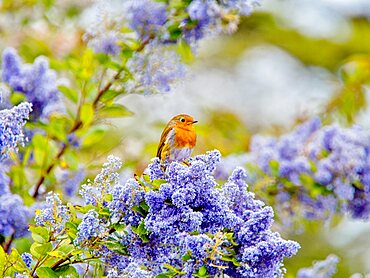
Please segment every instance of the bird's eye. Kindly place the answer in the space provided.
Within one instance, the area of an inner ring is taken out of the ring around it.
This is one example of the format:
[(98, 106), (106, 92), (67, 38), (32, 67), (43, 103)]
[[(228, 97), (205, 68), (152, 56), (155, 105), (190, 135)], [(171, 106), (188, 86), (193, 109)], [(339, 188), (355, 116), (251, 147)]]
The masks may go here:
[(186, 119), (182, 118), (179, 120), (184, 123), (186, 121), (184, 120)]

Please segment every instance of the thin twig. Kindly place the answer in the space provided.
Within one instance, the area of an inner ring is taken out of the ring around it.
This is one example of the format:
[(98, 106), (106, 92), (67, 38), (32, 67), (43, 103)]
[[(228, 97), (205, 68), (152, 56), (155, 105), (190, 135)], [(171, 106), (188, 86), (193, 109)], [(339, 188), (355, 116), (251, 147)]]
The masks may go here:
[[(68, 146), (67, 144), (63, 144), (63, 145), (57, 155), (53, 160), (52, 162), (46, 170), (45, 173), (41, 175), (36, 184), (34, 192), (32, 196), (36, 199), (37, 198), (39, 194), (39, 190), (41, 186), (45, 180), (46, 176), (51, 172), (65, 152)], [(110, 81), (102, 88), (99, 91), (93, 102), (93, 108), (95, 109), (104, 93), (108, 91), (114, 83), (117, 79), (118, 80), (123, 70), (121, 67), (113, 77), (111, 81)], [(69, 134), (70, 134), (76, 131), (81, 128), (82, 124), (83, 124), (79, 117), (79, 113), (76, 117), (75, 123), (69, 132)], [(142, 51), (145, 47), (153, 38), (149, 37), (141, 43), (141, 45), (135, 50), (139, 52)]]
[[(39, 194), (39, 190), (41, 186), (45, 180), (46, 176), (50, 173), (57, 164), (57, 163), (61, 157), (62, 157), (66, 150), (68, 146), (67, 144), (63, 144), (63, 145), (51, 164), (49, 166), (46, 170), (44, 174), (40, 176), (39, 180), (37, 181), (33, 195), (32, 194), (33, 198), (37, 198)], [(123, 70), (119, 70), (113, 78), (112, 81), (108, 82), (98, 93), (93, 103), (93, 107), (95, 108), (101, 97), (106, 91), (108, 91), (113, 84), (119, 77), (119, 76), (122, 71)], [(70, 134), (80, 129), (83, 123), (82, 122), (79, 117), (76, 117), (75, 123), (69, 132), (69, 134)]]
[(7, 253), (8, 253), (12, 243), (15, 237), (15, 232), (13, 232), (10, 238), (4, 247), (4, 251)]

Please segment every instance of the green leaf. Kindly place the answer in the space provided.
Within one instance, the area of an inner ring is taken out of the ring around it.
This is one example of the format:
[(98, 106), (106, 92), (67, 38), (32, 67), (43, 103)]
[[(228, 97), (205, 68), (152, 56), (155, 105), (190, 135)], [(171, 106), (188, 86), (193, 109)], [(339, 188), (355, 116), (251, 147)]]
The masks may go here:
[(78, 75), (81, 79), (85, 80), (89, 80), (94, 73), (95, 69), (94, 56), (93, 50), (89, 48), (86, 48), (79, 61), (79, 64)]
[(132, 231), (137, 234), (141, 238), (143, 242), (148, 242), (150, 241), (149, 236), (149, 232), (146, 230), (144, 221), (142, 221), (137, 227), (131, 226)]
[(164, 263), (163, 266), (164, 267), (176, 273), (180, 272), (179, 271), (179, 270), (171, 265), (170, 264)]
[(45, 129), (50, 137), (54, 137), (64, 142), (67, 140), (66, 127), (68, 120), (66, 117), (60, 116), (54, 116), (56, 115), (49, 117), (49, 122)]
[(73, 250), (74, 250), (75, 247), (72, 244), (68, 243), (66, 244), (65, 244), (59, 247), (58, 250), (64, 254), (67, 255)]
[(105, 197), (105, 201), (110, 202), (114, 199), (113, 198), (112, 194), (106, 194)]
[(78, 226), (75, 224), (71, 222), (66, 222), (65, 226), (66, 228), (67, 235), (69, 236), (71, 240), (74, 240), (76, 238), (78, 230)]
[(88, 211), (94, 209), (92, 210), (97, 210), (97, 208), (91, 204), (85, 206), (81, 206), (75, 209), (77, 209), (77, 210), (84, 214), (88, 212)]
[(54, 250), (56, 251), (51, 251), (47, 253), (49, 256), (59, 258), (66, 258), (66, 255), (62, 252), (58, 250)]
[(109, 90), (108, 90), (101, 96), (100, 100), (101, 102), (106, 103), (113, 101), (115, 98), (125, 93), (125, 91)]
[(13, 92), (10, 96), (10, 101), (13, 105), (17, 105), (22, 102), (26, 100), (26, 97), (24, 93), (17, 92)]
[(130, 111), (124, 106), (120, 104), (113, 104), (113, 105), (105, 107), (99, 110), (99, 116), (105, 118), (120, 117), (124, 117), (131, 116), (134, 114)]
[(3, 273), (5, 268), (5, 264), (7, 260), (6, 258), (6, 254), (2, 247), (0, 245), (0, 273)]
[(182, 34), (182, 30), (179, 28), (178, 24), (173, 24), (168, 27), (168, 29), (170, 36), (170, 40), (176, 40), (180, 38)]
[(279, 171), (280, 167), (279, 162), (275, 160), (271, 160), (269, 163), (269, 164), (271, 171), (272, 175), (276, 177), (277, 176), (279, 175)]
[(153, 186), (154, 187), (157, 189), (159, 189), (162, 184), (167, 183), (167, 181), (162, 179), (159, 179), (155, 180), (152, 182), (151, 183)]
[(100, 214), (98, 215), (105, 217), (103, 216), (110, 217), (111, 214), (109, 209), (105, 207), (104, 207), (100, 209), (98, 213)]
[(80, 161), (79, 163), (79, 161), (77, 153), (72, 149), (68, 149), (70, 150), (66, 151), (63, 157), (63, 162), (67, 165), (69, 170), (74, 171), (75, 171), (78, 169)]
[(36, 274), (39, 276), (37, 277), (48, 278), (59, 278), (59, 276), (49, 267), (41, 267), (36, 269)]
[(89, 126), (93, 120), (94, 116), (94, 111), (93, 107), (91, 103), (86, 103), (82, 105), (80, 112), (80, 118), (84, 126)]
[(233, 258), (229, 256), (225, 255), (223, 256), (222, 256), (221, 260), (229, 262), (232, 262), (233, 260)]
[(30, 250), (32, 255), (36, 257), (36, 258), (40, 258), (40, 257), (45, 255), (52, 250), (52, 243), (50, 242), (42, 244), (36, 242), (32, 244)]
[(232, 263), (236, 266), (241, 266), (241, 263), (234, 257), (233, 256)]
[(42, 244), (40, 246), (36, 246), (35, 249), (35, 251), (42, 255), (45, 255), (52, 250), (52, 243), (50, 242)]
[(69, 276), (71, 278), (78, 278), (80, 277), (78, 273), (74, 267), (72, 266), (63, 266), (54, 271), (58, 276), (59, 277), (63, 278), (67, 276)]
[(207, 274), (207, 270), (205, 266), (203, 264), (203, 266), (199, 268), (198, 273), (200, 276), (205, 276)]
[(156, 278), (171, 278), (176, 276), (176, 273), (174, 272), (165, 272), (167, 273), (162, 273), (157, 275)]
[(90, 129), (84, 137), (83, 140), (82, 145), (84, 148), (89, 147), (94, 145), (102, 140), (106, 133), (106, 130), (103, 129), (98, 127), (94, 127), (93, 129)]
[(83, 250), (79, 249), (74, 249), (76, 250), (73, 250), (71, 254), (73, 255), (77, 255), (83, 253)]
[(182, 258), (183, 261), (189, 261), (187, 260), (191, 259), (191, 253), (192, 252), (188, 251), (187, 252)]
[(49, 239), (49, 234), (48, 230), (44, 227), (36, 226), (30, 226), (29, 229), (30, 230), (32, 234), (31, 235), (34, 241), (40, 243), (46, 243)]
[(127, 246), (123, 245), (119, 242), (115, 241), (106, 241), (105, 244), (109, 249), (121, 255), (126, 256), (129, 254), (127, 248)]
[(16, 271), (21, 273), (28, 270), (27, 266), (26, 265), (20, 255), (18, 251), (17, 251), (14, 247), (8, 257), (10, 263), (14, 269)]
[(124, 230), (127, 226), (128, 225), (117, 223), (116, 222), (113, 226), (114, 230), (119, 232)]
[(104, 65), (110, 62), (111, 61), (110, 56), (104, 53), (96, 53), (95, 56), (97, 60), (100, 64)]
[(150, 207), (149, 206), (145, 201), (141, 201), (140, 203), (140, 207), (145, 211), (148, 212)]
[(181, 57), (183, 61), (183, 62), (188, 63), (192, 62), (194, 59), (193, 52), (189, 44), (187, 44), (184, 40), (180, 40), (179, 45), (178, 43), (177, 51)]
[(78, 93), (74, 90), (66, 86), (62, 85), (61, 85), (59, 86), (58, 87), (59, 91), (63, 93), (64, 95), (65, 96), (74, 103), (77, 103), (78, 101)]
[(39, 244), (41, 243), (35, 242), (31, 245), (30, 250), (30, 252), (34, 257), (38, 259), (38, 257), (39, 259), (41, 255), (37, 252), (35, 248), (41, 245)]
[(32, 143), (34, 147), (34, 150), (33, 155), (34, 153), (34, 158), (36, 165), (41, 166), (45, 163), (46, 158), (47, 154), (48, 144), (47, 138), (42, 136), (41, 134), (36, 134), (33, 136)]

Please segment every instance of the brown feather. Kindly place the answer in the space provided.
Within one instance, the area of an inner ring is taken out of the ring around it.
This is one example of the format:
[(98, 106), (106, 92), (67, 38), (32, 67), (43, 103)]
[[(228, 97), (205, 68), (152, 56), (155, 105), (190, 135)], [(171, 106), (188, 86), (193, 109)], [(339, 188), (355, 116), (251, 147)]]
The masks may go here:
[(162, 155), (162, 150), (165, 144), (168, 133), (170, 132), (172, 128), (170, 127), (171, 123), (173, 125), (172, 121), (170, 121), (167, 125), (165, 129), (163, 131), (161, 135), (160, 142), (158, 146), (157, 153), (157, 157), (161, 159), (162, 161), (161, 153)]
[(168, 123), (162, 132), (156, 155), (161, 161), (165, 160), (167, 156), (170, 156), (171, 147), (168, 141), (166, 145), (167, 138), (172, 129), (175, 133), (174, 141), (172, 144), (179, 148), (185, 147), (194, 148), (196, 141), (196, 137), (195, 130), (193, 124), (197, 122), (192, 117), (185, 114), (181, 114), (172, 118)]

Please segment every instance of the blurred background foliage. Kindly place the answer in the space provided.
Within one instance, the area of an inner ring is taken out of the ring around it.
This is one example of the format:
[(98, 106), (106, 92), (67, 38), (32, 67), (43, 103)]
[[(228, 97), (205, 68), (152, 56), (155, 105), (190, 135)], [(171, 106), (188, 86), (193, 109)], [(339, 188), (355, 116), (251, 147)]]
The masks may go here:
[[(370, 5), (366, 0), (349, 2), (337, 0), (304, 1), (273, 0), (267, 1), (249, 17), (243, 18), (237, 34), (207, 40), (201, 47), (196, 62), (189, 64), (188, 78), (179, 85), (172, 94), (150, 97), (135, 95), (126, 96), (121, 100), (136, 116), (102, 123), (105, 124), (90, 143), (83, 147), (81, 160), (91, 167), (91, 176), (110, 152), (122, 158), (126, 167), (137, 173), (141, 173), (155, 153), (161, 132), (166, 122), (176, 113), (189, 113), (199, 120), (197, 127), (198, 139), (195, 155), (217, 147), (224, 156), (248, 151), (251, 136), (256, 133), (279, 135), (314, 115), (320, 115), (325, 123), (338, 122), (343, 125), (360, 124), (370, 129), (368, 105), (370, 76)], [(90, 1), (26, 0), (3, 0), (0, 5), (0, 47), (12, 46), (18, 49), (23, 59), (29, 62), (41, 54), (51, 58), (51, 68), (60, 69), (67, 66), (60, 63), (61, 58), (79, 59), (82, 49), (82, 36), (94, 13)], [(370, 273), (370, 241), (368, 236), (370, 224), (342, 219), (327, 225), (317, 222), (306, 222), (306, 233), (285, 235), (303, 245), (297, 256), (286, 261), (287, 277), (294, 277), (299, 268), (311, 265), (313, 260), (323, 259), (330, 253), (336, 253), (341, 259), (338, 272), (334, 277), (349, 277), (353, 272)], [(18, 243), (19, 250), (26, 249), (21, 239)]]

